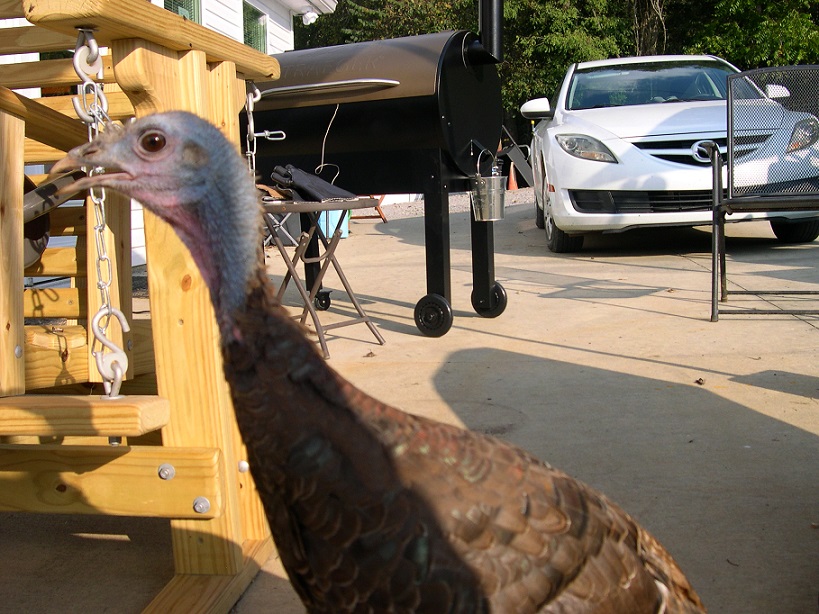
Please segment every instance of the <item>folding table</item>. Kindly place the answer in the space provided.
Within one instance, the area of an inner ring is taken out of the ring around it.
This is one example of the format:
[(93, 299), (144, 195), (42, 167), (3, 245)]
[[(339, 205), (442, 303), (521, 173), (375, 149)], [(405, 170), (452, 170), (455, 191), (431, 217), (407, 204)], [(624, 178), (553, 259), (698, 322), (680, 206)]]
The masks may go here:
[[(341, 229), (348, 211), (355, 209), (371, 208), (377, 203), (373, 198), (337, 199), (320, 202), (284, 201), (264, 197), (262, 201), (264, 212), (263, 217), (272, 238), (288, 270), (278, 290), (278, 297), (281, 301), (291, 279), (295, 285), (304, 305), (299, 320), (304, 325), (309, 314), (313, 322), (324, 357), (330, 358), (324, 332), (333, 329), (360, 323), (365, 323), (380, 345), (385, 341), (361, 306), (349, 283), (335, 254), (342, 233)], [(347, 320), (322, 325), (316, 310), (327, 310), (330, 306), (329, 293), (322, 290), (322, 281), (331, 264), (359, 316)], [(292, 258), (286, 251), (278, 232), (284, 214), (299, 213), (302, 221), (302, 231)], [(322, 230), (319, 221), (320, 215), (325, 212), (339, 212), (339, 217), (329, 240)], [(305, 283), (299, 276), (296, 266), (300, 261), (304, 264)]]

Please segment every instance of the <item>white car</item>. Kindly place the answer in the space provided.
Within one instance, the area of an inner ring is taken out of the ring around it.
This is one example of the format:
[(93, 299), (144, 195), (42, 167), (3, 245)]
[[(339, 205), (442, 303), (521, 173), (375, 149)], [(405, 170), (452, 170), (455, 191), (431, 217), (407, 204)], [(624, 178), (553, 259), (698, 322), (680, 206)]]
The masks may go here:
[[(524, 117), (540, 120), (533, 133), (531, 161), (535, 182), (535, 209), (537, 226), (546, 230), (548, 248), (554, 252), (580, 251), (585, 233), (618, 232), (645, 226), (694, 226), (712, 223), (712, 174), (706, 142), (715, 141), (724, 153), (726, 149), (726, 76), (740, 71), (722, 59), (711, 56), (680, 55), (621, 58), (573, 64), (567, 71), (553, 109), (546, 98), (531, 99), (520, 108)], [(750, 95), (771, 106), (774, 120), (747, 143), (742, 160), (753, 160), (756, 150), (764, 150), (766, 141), (789, 143), (808, 134), (807, 147), (817, 147), (819, 124), (814, 116), (789, 111), (758, 90)], [(813, 241), (819, 234), (819, 220), (813, 212), (777, 213), (729, 214), (727, 221), (768, 218), (778, 239), (789, 242)], [(768, 96), (787, 95), (787, 90), (781, 88)]]

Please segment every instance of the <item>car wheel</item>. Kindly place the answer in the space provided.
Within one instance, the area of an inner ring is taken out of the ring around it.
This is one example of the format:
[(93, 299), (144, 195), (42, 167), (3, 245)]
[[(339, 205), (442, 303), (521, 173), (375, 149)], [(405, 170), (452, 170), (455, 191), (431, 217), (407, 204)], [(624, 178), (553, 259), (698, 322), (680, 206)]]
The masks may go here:
[(547, 245), (548, 249), (554, 253), (570, 253), (580, 251), (582, 248), (584, 238), (581, 234), (573, 236), (566, 233), (556, 226), (550, 213), (544, 209), (544, 225), (546, 233)]
[(534, 198), (535, 202), (534, 206), (535, 212), (535, 223), (537, 228), (541, 229), (545, 229), (544, 219), (544, 215), (543, 210), (539, 204), (536, 192)]
[(814, 219), (798, 222), (787, 222), (780, 220), (771, 220), (770, 224), (773, 231), (778, 240), (785, 243), (802, 243), (811, 242), (819, 237), (819, 220)]

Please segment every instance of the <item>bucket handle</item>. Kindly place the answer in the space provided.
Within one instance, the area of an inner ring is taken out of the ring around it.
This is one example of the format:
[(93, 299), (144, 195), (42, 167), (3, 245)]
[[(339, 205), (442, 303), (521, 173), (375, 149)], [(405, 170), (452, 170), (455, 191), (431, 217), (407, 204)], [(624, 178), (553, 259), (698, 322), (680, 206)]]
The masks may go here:
[(492, 165), (492, 169), (496, 169), (496, 163), (497, 159), (496, 156), (492, 154), (492, 152), (485, 148), (482, 148), (479, 153), (477, 157), (476, 170), (476, 176), (480, 178), (481, 174), (480, 169), (481, 157), (484, 153), (488, 153), (492, 158), (493, 162)]

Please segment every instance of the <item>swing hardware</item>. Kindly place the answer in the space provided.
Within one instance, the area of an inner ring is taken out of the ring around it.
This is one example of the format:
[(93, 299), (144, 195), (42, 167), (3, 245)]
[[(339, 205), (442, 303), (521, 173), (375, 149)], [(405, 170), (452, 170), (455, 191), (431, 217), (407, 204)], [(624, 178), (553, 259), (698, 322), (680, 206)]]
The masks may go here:
[(102, 350), (92, 352), (95, 358), (98, 370), (104, 381), (104, 386), (106, 393), (106, 398), (114, 399), (119, 397), (119, 391), (124, 374), (128, 366), (128, 358), (124, 351), (106, 337), (105, 330), (107, 326), (100, 326), (100, 322), (103, 317), (110, 318), (111, 314), (117, 317), (124, 333), (130, 330), (128, 322), (124, 314), (116, 308), (111, 306), (103, 306), (95, 315), (91, 323), (92, 331), (96, 341), (109, 351), (107, 353)]
[(273, 131), (265, 130), (261, 132), (255, 132), (254, 136), (258, 137), (262, 137), (268, 140), (273, 141), (281, 141), (286, 139), (286, 135), (284, 131), (279, 130)]
[(255, 175), (256, 164), (257, 138), (261, 137), (269, 141), (282, 141), (286, 139), (286, 132), (279, 130), (264, 130), (260, 132), (255, 132), (254, 111), (255, 103), (261, 99), (262, 94), (258, 88), (254, 83), (249, 82), (246, 98), (247, 130), (246, 140), (247, 144), (246, 151), (246, 156), (248, 160), (248, 168), (252, 175)]
[[(72, 97), (72, 104), (78, 117), (91, 128), (103, 118), (107, 120), (108, 116), (108, 100), (101, 88), (89, 75), (97, 75), (100, 79), (103, 67), (102, 58), (99, 53), (99, 48), (91, 30), (80, 29), (73, 59), (73, 65), (76, 73), (82, 81), (82, 88), (81, 97)], [(92, 102), (88, 102), (90, 96)]]
[[(114, 279), (111, 260), (107, 252), (105, 232), (107, 228), (105, 188), (92, 188), (89, 192), (95, 218), (94, 232), (96, 251), (97, 288), (100, 292), (100, 308), (89, 324), (94, 338), (91, 348), (106, 394), (103, 398), (113, 399), (120, 397), (120, 387), (128, 367), (128, 358), (126, 352), (106, 336), (111, 316), (116, 316), (124, 333), (131, 330), (125, 315), (111, 304), (110, 288)], [(73, 59), (73, 66), (81, 82), (81, 97), (71, 98), (76, 114), (88, 125), (88, 136), (89, 142), (98, 135), (103, 125), (112, 126), (108, 113), (108, 102), (101, 85), (92, 79), (91, 74), (101, 80), (103, 64), (98, 45), (91, 29), (78, 28), (78, 37)], [(104, 172), (104, 169), (85, 169), (89, 175)], [(111, 445), (119, 445), (121, 438), (109, 438)]]

